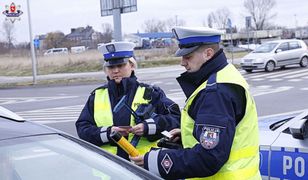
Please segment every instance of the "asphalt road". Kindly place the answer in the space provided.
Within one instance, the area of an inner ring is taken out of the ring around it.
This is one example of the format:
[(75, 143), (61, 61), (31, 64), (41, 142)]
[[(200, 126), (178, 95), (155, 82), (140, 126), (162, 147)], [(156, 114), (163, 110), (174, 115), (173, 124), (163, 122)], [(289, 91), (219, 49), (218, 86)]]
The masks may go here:
[[(60, 129), (76, 136), (76, 133), (74, 124), (80, 113), (91, 91), (101, 85), (98, 83), (96, 84), (77, 85), (67, 86), (54, 86), (2, 89), (0, 95), (0, 105), (9, 109), (15, 112), (28, 120), (35, 121), (53, 127)], [(279, 70), (269, 73), (262, 71), (250, 73), (241, 72), (250, 85), (251, 92), (255, 99), (257, 106), (259, 116), (284, 113), (293, 111), (297, 111), (307, 109), (308, 93), (308, 68), (302, 68), (296, 66), (283, 70)], [(137, 70), (137, 75), (140, 81), (160, 86), (170, 98), (183, 107), (185, 101), (185, 97), (175, 79), (181, 73), (185, 70), (179, 66), (172, 66), (170, 67), (163, 67)]]

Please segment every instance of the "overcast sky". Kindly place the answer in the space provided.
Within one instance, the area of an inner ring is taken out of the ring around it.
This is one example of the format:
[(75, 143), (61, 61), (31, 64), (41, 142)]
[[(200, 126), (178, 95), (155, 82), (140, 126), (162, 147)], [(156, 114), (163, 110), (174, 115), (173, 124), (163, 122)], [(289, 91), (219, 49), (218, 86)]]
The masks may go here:
[[(201, 26), (206, 19), (209, 13), (215, 11), (220, 8), (226, 7), (232, 12), (231, 16), (232, 24), (238, 27), (244, 27), (245, 20), (245, 16), (249, 15), (243, 6), (244, 0), (234, 0), (230, 1), (224, 0), (137, 0), (137, 5), (138, 11), (130, 13), (122, 14), (122, 29), (123, 33), (129, 33), (144, 32), (143, 25), (145, 20), (155, 18), (161, 20), (165, 20), (169, 18), (176, 17), (185, 21), (187, 26)], [(29, 0), (31, 15), (33, 36), (38, 35), (59, 30), (67, 34), (69, 33), (71, 28), (84, 27), (88, 25), (92, 26), (97, 31), (102, 31), (102, 23), (113, 23), (111, 15), (110, 17), (100, 17), (100, 0)], [(308, 25), (308, 0), (276, 0), (277, 6), (271, 11), (278, 14), (271, 22), (275, 24), (283, 26), (291, 27)], [(21, 20), (15, 22), (15, 38), (17, 42), (29, 41), (28, 20), (28, 16), (26, 0), (0, 0), (0, 13), (1, 32), (3, 31), (2, 23), (6, 17), (1, 13), (5, 10), (5, 5), (9, 5), (12, 1), (17, 5), (21, 5), (21, 10), (25, 13), (21, 16)], [(0, 39), (3, 40), (3, 33), (0, 34)]]

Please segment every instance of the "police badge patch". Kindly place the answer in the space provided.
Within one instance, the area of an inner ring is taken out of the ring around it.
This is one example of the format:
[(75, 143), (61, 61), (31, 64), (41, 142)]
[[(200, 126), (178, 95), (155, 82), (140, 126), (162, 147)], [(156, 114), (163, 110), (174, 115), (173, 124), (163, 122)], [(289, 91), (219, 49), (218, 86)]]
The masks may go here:
[(203, 127), (202, 130), (202, 132), (200, 136), (200, 144), (206, 149), (213, 149), (219, 142), (219, 137), (220, 129), (216, 127)]
[(168, 174), (173, 165), (173, 163), (171, 159), (168, 154), (165, 154), (165, 155), (161, 162), (161, 165), (166, 173), (167, 174)]

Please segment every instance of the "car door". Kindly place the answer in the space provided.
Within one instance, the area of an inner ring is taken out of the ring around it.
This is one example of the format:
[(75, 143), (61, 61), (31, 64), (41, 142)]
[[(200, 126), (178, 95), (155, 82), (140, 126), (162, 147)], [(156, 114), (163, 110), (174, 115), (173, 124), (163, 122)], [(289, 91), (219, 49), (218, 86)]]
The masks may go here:
[(308, 128), (308, 112), (304, 112), (286, 123), (277, 129), (279, 135), (273, 143), (271, 144), (270, 149), (268, 156), (268, 167), (270, 179), (308, 179), (308, 132), (306, 132)]
[(290, 63), (294, 64), (298, 64), (300, 61), (300, 60), (302, 53), (302, 48), (299, 42), (297, 41), (290, 41), (289, 43), (289, 47), (290, 59), (291, 57)]
[(277, 140), (272, 144), (270, 151), (269, 157), (270, 165), (269, 164), (270, 176), (271, 178), (288, 179), (308, 179), (308, 170), (307, 172), (308, 164), (308, 139), (302, 140), (296, 139), (292, 137), (292, 135), (285, 133), (281, 133)]
[(277, 48), (275, 52), (275, 56), (274, 54), (275, 59), (277, 62), (277, 66), (283, 66), (288, 64), (289, 62), (289, 46), (288, 42), (284, 42), (280, 44)]

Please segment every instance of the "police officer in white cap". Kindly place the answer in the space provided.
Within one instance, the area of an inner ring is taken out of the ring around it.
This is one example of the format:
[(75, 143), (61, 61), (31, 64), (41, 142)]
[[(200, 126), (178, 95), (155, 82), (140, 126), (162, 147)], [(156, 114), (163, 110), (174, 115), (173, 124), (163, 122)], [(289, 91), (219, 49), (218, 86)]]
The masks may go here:
[(185, 67), (187, 71), (182, 74), (177, 79), (187, 98), (186, 103), (181, 114), (181, 129), (175, 129), (171, 131), (174, 140), (181, 138), (184, 149), (176, 150), (172, 149), (166, 150), (153, 150), (143, 156), (130, 157), (137, 165), (143, 166), (150, 171), (167, 179), (194, 178), (196, 177), (204, 179), (261, 179), (259, 171), (259, 139), (256, 107), (253, 99), (248, 90), (248, 85), (245, 80), (239, 72), (233, 65), (228, 63), (223, 50), (219, 48), (219, 44), (222, 33), (214, 29), (206, 28), (198, 28), (174, 27), (173, 32), (179, 43), (179, 48), (176, 52), (176, 56), (182, 56), (181, 65)]
[[(76, 123), (76, 127), (79, 137), (123, 158), (128, 159), (128, 155), (110, 139), (111, 132), (115, 131), (119, 132), (131, 141), (135, 135), (141, 136), (140, 141), (135, 141), (137, 150), (142, 154), (150, 150), (150, 148), (156, 146), (156, 140), (162, 137), (161, 132), (165, 130), (170, 130), (179, 127), (180, 115), (180, 111), (178, 105), (168, 98), (162, 90), (158, 87), (138, 82), (135, 75), (135, 71), (137, 64), (134, 57), (134, 44), (127, 42), (116, 42), (103, 45), (100, 49), (104, 56), (105, 63), (104, 66), (107, 76), (108, 82), (92, 92), (79, 117)], [(123, 96), (126, 96), (126, 104), (136, 111), (140, 104), (147, 105), (151, 104), (154, 108), (154, 112), (149, 111), (149, 117), (144, 117), (144, 121), (140, 123), (133, 117), (128, 109), (123, 108), (118, 111), (112, 111)]]

